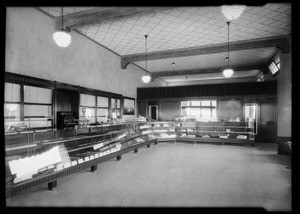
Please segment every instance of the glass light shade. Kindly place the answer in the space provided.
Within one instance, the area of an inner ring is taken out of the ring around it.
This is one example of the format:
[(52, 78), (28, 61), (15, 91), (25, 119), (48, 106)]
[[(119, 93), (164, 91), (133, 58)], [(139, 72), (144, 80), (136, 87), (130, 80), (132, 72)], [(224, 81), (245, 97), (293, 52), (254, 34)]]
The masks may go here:
[(224, 5), (221, 7), (222, 11), (222, 12), (227, 19), (232, 20), (236, 19), (241, 15), (244, 10), (246, 6), (244, 5)]
[(67, 47), (71, 42), (71, 38), (70, 34), (68, 34), (65, 30), (61, 29), (62, 30), (57, 31), (53, 34), (53, 38), (57, 45), (61, 47)]
[(233, 74), (233, 70), (231, 69), (226, 69), (223, 71), (223, 75), (228, 78), (229, 76), (230, 78)]
[(142, 78), (143, 82), (145, 83), (149, 83), (151, 78), (149, 75), (144, 75)]

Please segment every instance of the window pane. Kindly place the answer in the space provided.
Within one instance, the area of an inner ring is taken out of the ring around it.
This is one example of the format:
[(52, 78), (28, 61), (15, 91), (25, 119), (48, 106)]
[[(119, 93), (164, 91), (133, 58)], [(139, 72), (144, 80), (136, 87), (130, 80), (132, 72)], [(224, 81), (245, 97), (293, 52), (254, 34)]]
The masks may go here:
[(98, 108), (97, 111), (97, 116), (108, 116), (108, 109), (102, 109)]
[(216, 104), (217, 104), (215, 100), (214, 101), (210, 101), (212, 102), (212, 106), (216, 106)]
[(120, 108), (120, 99), (117, 99), (117, 108)]
[(94, 107), (96, 106), (96, 102), (95, 104), (96, 100), (94, 99), (96, 99), (94, 95), (80, 94), (80, 105), (83, 106), (87, 106)]
[(9, 121), (9, 118), (7, 121), (5, 118), (4, 127), (5, 131), (9, 131), (12, 127), (18, 127), (23, 126), (23, 121)]
[(52, 104), (52, 91), (53, 90), (44, 88), (38, 87), (24, 85), (24, 102), (33, 103), (39, 103), (48, 104)]
[(19, 84), (5, 83), (5, 96), (4, 100), (6, 101), (15, 102), (20, 102), (20, 86)]
[(20, 121), (20, 104), (4, 104), (4, 117), (9, 117), (4, 119), (6, 120), (4, 121)]
[[(80, 108), (80, 115), (81, 119), (82, 117), (89, 120), (89, 123), (92, 123), (96, 122), (95, 111), (96, 111), (95, 108), (81, 107)], [(83, 114), (83, 111), (81, 110), (85, 109), (85, 114)]]
[(214, 107), (212, 110), (212, 118), (216, 118), (217, 117), (216, 114), (216, 109)]
[(184, 106), (190, 106), (190, 101), (182, 101), (181, 104), (182, 108)]
[(116, 108), (117, 104), (116, 103), (116, 99), (111, 99), (111, 108), (114, 108), (112, 109)]
[(211, 105), (211, 101), (201, 101), (201, 106), (210, 106)]
[(256, 107), (255, 105), (251, 105), (250, 107), (250, 105), (246, 105), (245, 113), (245, 117), (247, 118), (251, 118), (255, 119), (256, 113)]
[(201, 117), (204, 118), (211, 118), (211, 109), (207, 108), (201, 108)]
[(97, 103), (98, 107), (107, 107), (108, 109), (109, 105), (108, 102), (108, 98), (106, 97), (99, 97), (98, 95), (97, 99)]
[(29, 128), (42, 127), (50, 127), (52, 126), (52, 122), (51, 120), (47, 120), (47, 118), (24, 118), (24, 125)]
[(191, 108), (190, 113), (189, 117), (190, 116), (194, 116), (199, 117), (200, 115), (200, 108)]
[(191, 101), (191, 105), (194, 106), (200, 106), (200, 101)]
[(181, 112), (181, 116), (189, 116), (190, 114), (190, 108), (182, 108)]
[(47, 117), (52, 116), (52, 106), (48, 105), (50, 106), (42, 105), (24, 105), (24, 116), (43, 116)]

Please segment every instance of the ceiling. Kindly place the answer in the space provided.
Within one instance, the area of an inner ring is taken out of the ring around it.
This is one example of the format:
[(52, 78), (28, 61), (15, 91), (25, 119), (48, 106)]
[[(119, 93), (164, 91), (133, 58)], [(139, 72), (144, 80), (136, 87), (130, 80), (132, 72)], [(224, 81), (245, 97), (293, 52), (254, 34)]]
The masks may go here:
[[(227, 18), (222, 14), (221, 6), (214, 6), (194, 7), (63, 7), (64, 26), (68, 30), (75, 31), (89, 38), (106, 47), (121, 56), (121, 66), (124, 70), (130, 62), (144, 69), (146, 68), (146, 56), (147, 58), (147, 71), (151, 73), (153, 79), (158, 78), (168, 82), (215, 79), (224, 78), (221, 72), (227, 66), (228, 44), (228, 31)], [(235, 70), (234, 78), (244, 78), (255, 77), (266, 70), (267, 63), (279, 47), (284, 52), (290, 52), (289, 37), (291, 33), (291, 3), (269, 3), (262, 6), (247, 6), (239, 18), (231, 21), (229, 26), (230, 54), (230, 64)], [(61, 7), (40, 7), (39, 9), (56, 20), (57, 28), (61, 28)], [(147, 55), (145, 35), (148, 35), (147, 42)]]

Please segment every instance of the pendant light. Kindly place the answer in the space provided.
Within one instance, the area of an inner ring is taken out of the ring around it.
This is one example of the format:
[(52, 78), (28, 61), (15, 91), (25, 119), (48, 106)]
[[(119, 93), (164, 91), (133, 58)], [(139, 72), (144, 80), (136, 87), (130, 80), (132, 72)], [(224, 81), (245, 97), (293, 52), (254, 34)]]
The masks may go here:
[(221, 9), (223, 14), (224, 14), (224, 15), (228, 20), (232, 20), (236, 19), (241, 15), (244, 10), (246, 6), (244, 5), (222, 5)]
[[(150, 75), (146, 73), (142, 78), (143, 82), (145, 83), (149, 83), (151, 79)], [(147, 72), (147, 39), (148, 35), (145, 35), (145, 40), (146, 54), (146, 59), (145, 64), (146, 66), (145, 67)]]
[(53, 34), (53, 38), (57, 45), (61, 47), (67, 47), (71, 42), (71, 35), (68, 33), (66, 31), (63, 27), (63, 7), (61, 8), (62, 18), (62, 22), (61, 29), (57, 31)]
[(233, 74), (233, 69), (230, 68), (229, 63), (229, 29), (230, 21), (227, 22), (228, 28), (228, 46), (227, 44), (228, 50), (228, 54), (227, 59), (228, 61), (228, 65), (227, 70), (226, 68), (223, 72), (223, 75), (227, 78), (231, 77)]

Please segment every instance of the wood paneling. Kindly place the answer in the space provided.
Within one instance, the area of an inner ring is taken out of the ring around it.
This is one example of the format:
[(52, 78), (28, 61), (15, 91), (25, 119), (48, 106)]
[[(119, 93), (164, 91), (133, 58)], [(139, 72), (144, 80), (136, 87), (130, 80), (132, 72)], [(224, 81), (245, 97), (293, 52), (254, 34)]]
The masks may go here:
[(180, 102), (179, 100), (177, 101), (164, 101), (160, 103), (159, 110), (159, 120), (162, 121), (174, 121), (175, 117), (176, 116), (180, 116)]
[(260, 142), (268, 142), (275, 143), (277, 140), (277, 104), (275, 99), (264, 99), (266, 100), (261, 100), (260, 107), (260, 121), (258, 125), (258, 130), (257, 141)]
[(70, 111), (75, 112), (75, 116), (78, 117), (79, 113), (79, 93), (75, 91), (62, 90), (58, 89), (57, 92), (57, 103), (56, 110), (57, 112), (62, 111)]
[(144, 118), (147, 114), (147, 107), (146, 102), (138, 102), (138, 115), (144, 116)]
[(212, 97), (235, 96), (240, 96), (263, 95), (272, 95), (277, 96), (277, 81), (267, 81), (265, 82), (256, 82), (238, 83), (222, 84), (200, 85), (177, 86), (171, 87), (155, 87), (141, 88), (137, 88), (137, 100), (141, 101), (142, 100), (150, 99), (169, 98), (182, 98), (205, 97)]
[(241, 100), (219, 100), (217, 103), (217, 117), (222, 118), (235, 118), (239, 117), (241, 120), (243, 117), (243, 105)]

